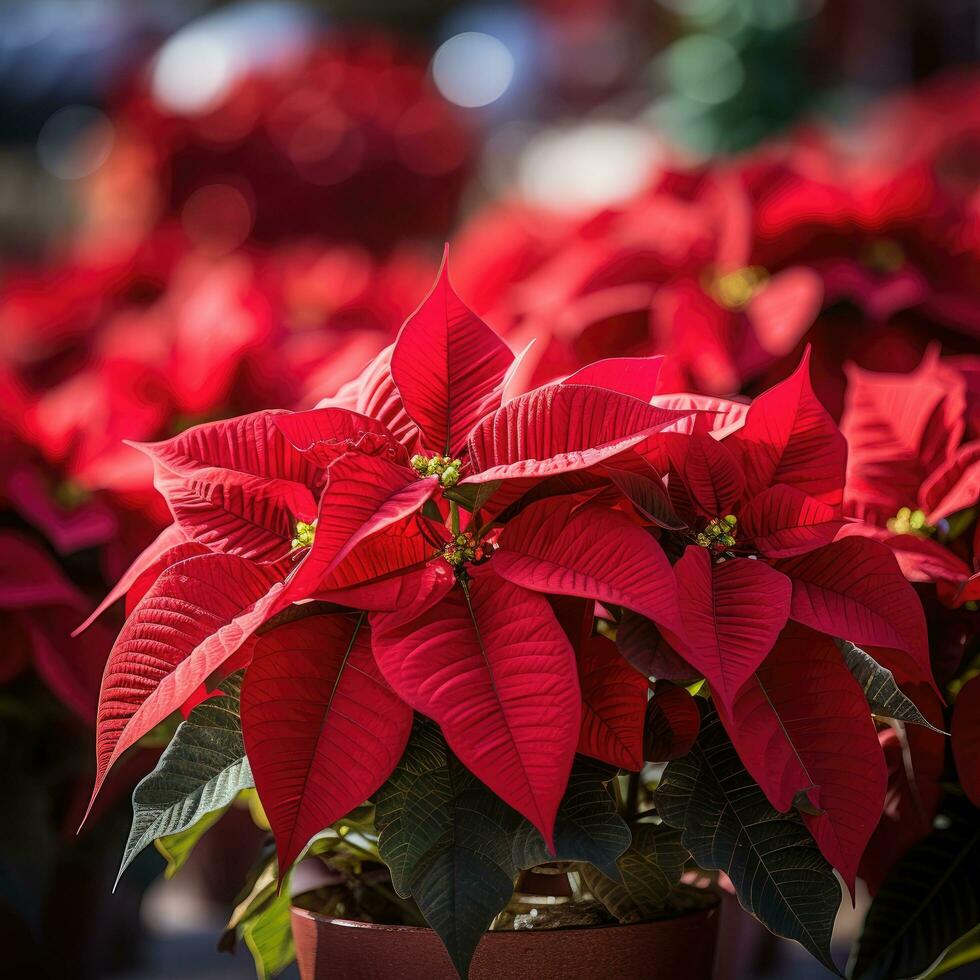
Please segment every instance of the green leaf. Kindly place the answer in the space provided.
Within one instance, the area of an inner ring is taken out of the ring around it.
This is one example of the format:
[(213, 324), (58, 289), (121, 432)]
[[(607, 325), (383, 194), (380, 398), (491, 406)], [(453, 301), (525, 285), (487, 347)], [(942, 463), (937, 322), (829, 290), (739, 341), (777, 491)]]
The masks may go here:
[(162, 849), (170, 862), (169, 875), (178, 869), (202, 834), (232, 802), (241, 790), (253, 786), (252, 774), (245, 754), (240, 724), (239, 701), (242, 673), (238, 672), (222, 681), (222, 694), (211, 698), (194, 708), (158, 761), (156, 768), (139, 783), (133, 793), (133, 820), (116, 883), (138, 853), (151, 842), (159, 838), (167, 838)]
[(289, 893), (285, 890), (261, 907), (256, 913), (246, 917), (242, 922), (240, 928), (241, 937), (252, 954), (259, 980), (268, 980), (281, 972), (295, 960), (295, 949), (292, 936), (290, 916), (291, 900)]
[(847, 666), (862, 688), (873, 714), (883, 717), (918, 725), (943, 734), (926, 719), (912, 701), (900, 690), (891, 670), (877, 663), (871, 655), (850, 641), (836, 640)]
[(689, 755), (668, 763), (654, 798), (663, 821), (682, 830), (682, 841), (702, 868), (724, 870), (732, 881), (742, 905), (775, 934), (798, 941), (832, 971), (838, 973), (830, 954), (830, 939), (842, 892), (833, 871), (797, 815), (776, 812), (742, 765), (713, 708), (701, 702), (702, 720), (699, 736)]
[(440, 936), (460, 977), (465, 977), (476, 946), (496, 915), (505, 907), (513, 892), (516, 871), (511, 854), (511, 835), (517, 823), (516, 814), (464, 768), (447, 747), (436, 725), (418, 719), (402, 760), (376, 797), (376, 821), (379, 852), (391, 871), (393, 883), (400, 897), (413, 897), (428, 922)]
[(522, 820), (513, 837), (512, 859), (517, 868), (526, 869), (556, 860), (590, 863), (614, 879), (619, 877), (616, 861), (630, 845), (631, 836), (629, 827), (617, 812), (615, 801), (608, 789), (608, 784), (617, 774), (617, 770), (585, 756), (577, 756), (569, 779), (569, 783), (557, 814), (555, 828), (555, 855), (550, 854), (540, 833), (528, 820)]
[(662, 825), (640, 823), (633, 826), (631, 845), (618, 860), (619, 881), (588, 864), (582, 869), (583, 879), (595, 897), (623, 923), (643, 921), (663, 912), (668, 905), (671, 893), (681, 878), (689, 853), (681, 842), (681, 835), (678, 830)]
[(229, 807), (207, 813), (193, 825), (175, 834), (153, 840), (155, 848), (167, 862), (165, 876), (168, 880), (177, 873), (186, 861), (201, 838), (225, 813)]
[(924, 980), (933, 980), (955, 969), (980, 960), (980, 924), (948, 948), (937, 964), (929, 971)]
[(852, 976), (858, 980), (887, 980), (891, 978), (916, 976), (932, 968), (950, 947), (976, 928), (980, 919), (980, 812), (964, 799), (950, 797), (944, 804), (932, 833), (908, 851), (891, 872), (870, 907), (855, 955)]

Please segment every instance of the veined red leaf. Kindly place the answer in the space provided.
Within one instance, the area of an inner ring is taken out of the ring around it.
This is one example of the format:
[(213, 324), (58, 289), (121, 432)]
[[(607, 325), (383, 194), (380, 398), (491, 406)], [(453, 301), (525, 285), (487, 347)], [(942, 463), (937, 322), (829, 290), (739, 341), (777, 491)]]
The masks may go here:
[(321, 583), (316, 598), (371, 611), (398, 611), (401, 621), (407, 622), (441, 599), (454, 583), (452, 569), (442, 557), (439, 546), (434, 543), (445, 539), (447, 529), (416, 514), (388, 527), (362, 542)]
[(406, 413), (400, 394), (391, 376), (390, 365), (394, 345), (392, 344), (382, 350), (364, 369), (359, 376), (343, 386), (333, 398), (322, 399), (315, 408), (339, 407), (351, 410), (381, 422), (393, 433), (398, 442), (412, 453), (418, 448), (419, 436), (418, 428)]
[(685, 688), (665, 680), (659, 680), (653, 686), (653, 696), (647, 704), (644, 731), (644, 759), (651, 762), (666, 762), (686, 755), (694, 745), (700, 728), (700, 712), (696, 701)]
[(596, 467), (594, 473), (608, 479), (613, 485), (633, 506), (643, 519), (658, 526), (678, 531), (686, 526), (674, 511), (667, 488), (660, 474), (649, 461), (631, 449)]
[(719, 701), (729, 704), (769, 654), (789, 615), (791, 586), (786, 577), (761, 561), (741, 558), (715, 563), (706, 549), (691, 544), (674, 567), (679, 589), (681, 613), (689, 645), (686, 657), (706, 678)]
[(589, 364), (570, 375), (561, 383), (568, 384), (590, 385), (630, 395), (648, 403), (656, 392), (663, 357), (659, 355), (648, 357), (620, 357), (603, 359)]
[(739, 461), (723, 442), (719, 441), (710, 434), (709, 423), (705, 415), (698, 415), (692, 433), (686, 436), (678, 435), (666, 436), (666, 443), (672, 467), (681, 477), (685, 486), (703, 513), (713, 518), (727, 515), (743, 497), (746, 479)]
[(287, 480), (308, 486), (315, 486), (319, 470), (291, 445), (276, 425), (277, 418), (286, 412), (275, 410), (268, 410), (221, 421), (205, 423), (188, 429), (173, 438), (161, 442), (133, 444), (153, 460), (162, 464), (172, 473), (186, 475), (202, 468), (220, 468), (266, 478)]
[(926, 522), (933, 524), (959, 511), (975, 505), (980, 499), (980, 441), (975, 441), (962, 446), (952, 458), (922, 485), (919, 500), (927, 513)]
[(175, 521), (189, 540), (197, 541), (211, 550), (232, 554), (258, 561), (276, 560), (289, 553), (296, 521), (313, 521), (317, 509), (313, 495), (305, 485), (287, 480), (254, 476), (231, 470), (207, 467), (183, 474), (173, 472), (159, 461), (154, 461), (155, 486), (165, 498)]
[(370, 797), (391, 774), (405, 748), (412, 725), (412, 711), (385, 683), (373, 658), (364, 616), (317, 615), (282, 625), (258, 638), (242, 689), (242, 731), (257, 790), (275, 836), (282, 876), (312, 837), (339, 820)]
[(453, 590), (437, 605), (410, 623), (386, 629), (385, 614), (372, 614), (373, 650), (383, 675), (399, 696), (439, 724), (451, 748), (467, 768), (508, 804), (532, 821), (551, 847), (555, 815), (567, 782), (580, 730), (581, 701), (574, 652), (545, 598), (490, 575), (485, 575)]
[(844, 524), (835, 509), (793, 487), (778, 484), (759, 493), (742, 509), (738, 529), (739, 536), (751, 539), (760, 553), (772, 558), (793, 556), (807, 552), (832, 542), (836, 534)]
[(156, 539), (141, 552), (109, 593), (83, 623), (72, 632), (72, 636), (76, 636), (89, 627), (107, 608), (126, 595), (140, 577), (149, 570), (157, 567), (164, 555), (169, 551), (187, 541), (183, 531), (178, 524), (172, 524), (159, 533)]
[(699, 673), (680, 654), (676, 652), (652, 621), (641, 615), (625, 610), (617, 631), (616, 644), (621, 653), (635, 668), (648, 677), (683, 683), (693, 682), (699, 678)]
[(640, 443), (648, 436), (684, 417), (688, 413), (654, 407), (628, 395), (589, 386), (563, 384), (546, 386), (517, 397), (479, 422), (470, 434), (468, 445), (474, 473), (463, 480), (464, 484), (525, 477), (543, 477), (590, 467)]
[(100, 698), (96, 741), (97, 775), (92, 797), (93, 803), (111, 766), (129, 747), (180, 706), (208, 676), (228, 659), (254, 630), (283, 604), (281, 577), (274, 566), (255, 564), (233, 555), (209, 554), (187, 559), (165, 570), (133, 611), (119, 635), (106, 663)]
[(719, 703), (719, 714), (742, 761), (777, 810), (785, 812), (804, 799), (803, 818), (825, 857), (840, 873), (852, 894), (858, 863), (881, 815), (887, 780), (887, 770), (870, 711), (861, 688), (845, 665), (833, 640), (806, 628), (793, 624), (784, 631), (769, 657), (729, 707)]
[(881, 518), (892, 516), (900, 506), (913, 505), (922, 483), (952, 455), (963, 434), (965, 401), (964, 382), (961, 373), (940, 362), (938, 345), (927, 353), (915, 371), (902, 374), (867, 371), (851, 364), (846, 367), (848, 382), (841, 428), (848, 442), (847, 482), (849, 499), (861, 509), (870, 508)]
[(578, 596), (625, 607), (645, 615), (675, 634), (682, 633), (675, 576), (659, 544), (649, 533), (620, 512), (596, 505), (583, 505), (574, 498), (539, 501), (529, 506), (503, 528), (490, 564), (496, 574), (517, 585), (543, 593)]
[(976, 806), (980, 806), (980, 677), (972, 677), (961, 689), (955, 701), (952, 723), (952, 748), (960, 783), (967, 796)]
[(483, 416), (499, 407), (504, 376), (515, 358), (507, 345), (460, 300), (449, 282), (447, 260), (445, 256), (437, 280), (427, 297), (403, 326), (396, 340), (391, 357), (391, 375), (400, 394), (406, 412), (419, 428), (423, 446), (431, 452), (454, 454), (461, 449), (470, 430)]
[(597, 635), (586, 638), (578, 651), (579, 682), (582, 696), (582, 720), (577, 752), (623, 769), (638, 771), (643, 767), (643, 732), (647, 699), (648, 681), (623, 658), (612, 641), (605, 637)]
[(881, 661), (894, 672), (899, 683), (923, 681), (936, 688), (931, 672), (924, 615), (917, 595), (900, 571), (895, 557), (886, 546), (863, 537), (847, 537), (807, 554), (777, 561), (775, 566), (792, 580), (791, 618), (824, 633), (849, 640), (865, 648), (869, 646), (888, 648), (889, 656)]
[(809, 377), (809, 350), (797, 369), (789, 378), (757, 397), (749, 408), (744, 425), (729, 436), (725, 443), (733, 450), (741, 454), (749, 494), (754, 495), (776, 483), (787, 484), (835, 508), (842, 504), (846, 455), (846, 442), (832, 419), (814, 394)]
[[(326, 468), (340, 455), (356, 446), (366, 434), (400, 447), (393, 435), (383, 423), (351, 410), (338, 407), (325, 407), (303, 412), (283, 413), (275, 417), (275, 425), (293, 447), (305, 457), (319, 467)], [(407, 455), (402, 453), (407, 464)]]
[(125, 597), (125, 616), (129, 617), (136, 606), (164, 570), (188, 558), (209, 553), (205, 546), (193, 541), (185, 541), (161, 554), (157, 561), (144, 570), (132, 583)]
[(915, 534), (895, 534), (884, 528), (862, 522), (846, 523), (837, 533), (837, 541), (848, 536), (866, 537), (884, 544), (892, 551), (905, 578), (912, 582), (926, 582), (951, 583), (953, 590), (970, 577), (970, 570), (964, 561), (938, 541)]
[(702, 414), (707, 418), (709, 430), (715, 433), (716, 438), (721, 439), (742, 426), (750, 406), (748, 402), (739, 402), (717, 397), (691, 393), (667, 393), (657, 395), (653, 400), (653, 404), (662, 408), (689, 413), (675, 424), (671, 431), (690, 433)]
[(290, 594), (298, 598), (320, 589), (324, 581), (364, 540), (415, 513), (438, 491), (438, 477), (419, 478), (415, 472), (384, 457), (352, 452), (338, 458), (328, 467), (328, 481), (319, 503), (319, 515), (313, 544), (290, 586)]

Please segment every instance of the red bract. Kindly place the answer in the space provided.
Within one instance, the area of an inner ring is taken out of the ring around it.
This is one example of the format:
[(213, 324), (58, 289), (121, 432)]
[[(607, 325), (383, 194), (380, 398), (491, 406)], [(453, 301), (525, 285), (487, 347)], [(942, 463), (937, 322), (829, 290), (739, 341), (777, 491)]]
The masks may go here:
[(877, 538), (892, 548), (907, 578), (914, 582), (935, 583), (942, 600), (955, 607), (980, 597), (980, 569), (969, 511), (980, 498), (980, 441), (963, 441), (965, 435), (975, 435), (968, 427), (968, 395), (972, 384), (971, 361), (942, 360), (933, 348), (914, 372), (904, 375), (867, 372), (851, 366), (842, 428), (849, 445), (846, 505), (849, 512), (864, 520), (846, 529), (847, 534)]
[[(625, 769), (641, 767), (649, 673), (685, 680), (703, 674), (744, 763), (779, 810), (802, 805), (819, 846), (850, 883), (881, 809), (886, 769), (867, 705), (830, 637), (868, 644), (901, 681), (931, 682), (921, 610), (887, 547), (857, 538), (833, 542), (843, 522), (845, 442), (810, 388), (807, 364), (749, 406), (690, 396), (656, 396), (660, 359), (621, 359), (591, 364), (566, 379), (508, 398), (515, 356), (454, 294), (445, 266), (427, 299), (359, 378), (309, 412), (263, 412), (193, 428), (168, 441), (144, 445), (175, 522), (125, 577), (135, 604), (107, 666), (100, 709), (99, 783), (124, 749), (191, 698), (209, 677), (246, 662), (241, 722), (258, 789), (271, 821), (284, 869), (316, 831), (342, 818), (388, 778), (406, 740), (412, 708), (437, 722), (451, 750), (477, 778), (538, 828), (549, 846), (576, 750)], [(657, 694), (660, 751), (675, 755), (695, 737), (691, 707), (667, 689)], [(596, 611), (620, 634), (620, 649), (595, 630)], [(342, 746), (358, 743), (359, 762), (351, 773), (340, 763)], [(796, 691), (790, 679), (802, 670), (809, 680)], [(846, 742), (855, 759), (837, 763)]]
[[(625, 515), (580, 497), (538, 501), (500, 529), (480, 525), (480, 510), (502, 497), (514, 502), (540, 481), (592, 469), (690, 413), (655, 407), (613, 389), (578, 383), (539, 389), (501, 407), (502, 391), (514, 356), (455, 296), (443, 271), (431, 295), (364, 376), (364, 384), (310, 412), (259, 414), (197, 427), (169, 441), (145, 446), (179, 531), (170, 533), (142, 557), (128, 577), (134, 584), (172, 556), (183, 559), (165, 569), (134, 609), (108, 664), (101, 708), (99, 780), (127, 746), (176, 708), (264, 622), (293, 602), (316, 597), (369, 611), (371, 648), (387, 684), (404, 701), (438, 721), (454, 751), (485, 783), (537, 824), (548, 839), (580, 734), (581, 698), (575, 654), (543, 594), (570, 595), (624, 605), (679, 631), (675, 579), (654, 538)], [(284, 859), (293, 857), (307, 827), (344, 816), (333, 790), (310, 786), (310, 815), (281, 810), (278, 790), (260, 765), (255, 777), (276, 824)], [(141, 639), (154, 635), (154, 674), (137, 673)], [(636, 698), (631, 760), (638, 767), (644, 703)], [(208, 615), (178, 629), (203, 589)], [(605, 725), (616, 726), (617, 705), (594, 701)], [(467, 527), (462, 527), (456, 499), (473, 501)], [(220, 595), (210, 593), (224, 575), (236, 584)], [(629, 549), (638, 565), (618, 562), (616, 549)], [(317, 628), (320, 618), (296, 623), (296, 633)], [(252, 702), (246, 697), (243, 724), (250, 732)], [(371, 687), (353, 690), (370, 707)], [(186, 557), (189, 542), (206, 552)]]

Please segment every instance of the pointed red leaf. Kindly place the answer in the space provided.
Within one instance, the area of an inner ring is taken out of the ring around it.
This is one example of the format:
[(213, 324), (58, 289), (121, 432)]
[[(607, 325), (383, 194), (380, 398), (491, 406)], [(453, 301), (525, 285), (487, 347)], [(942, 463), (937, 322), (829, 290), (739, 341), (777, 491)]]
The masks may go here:
[(759, 552), (769, 557), (787, 557), (805, 553), (832, 542), (844, 523), (838, 516), (835, 509), (793, 487), (778, 484), (763, 491), (751, 500), (741, 512), (737, 535), (751, 540)]
[(664, 680), (659, 680), (654, 684), (653, 695), (647, 706), (644, 730), (644, 759), (651, 762), (665, 762), (687, 755), (696, 740), (700, 726), (700, 713), (697, 702), (684, 687)]
[(975, 505), (980, 499), (980, 441), (975, 441), (962, 446), (946, 464), (931, 475), (921, 488), (919, 499), (927, 513), (926, 522), (933, 524), (959, 511)]
[(668, 490), (657, 472), (647, 461), (631, 449), (607, 463), (601, 464), (594, 470), (597, 474), (607, 478), (632, 505), (643, 519), (660, 527), (677, 530), (687, 527), (674, 511)]
[(130, 589), (143, 574), (149, 570), (157, 567), (164, 555), (173, 548), (182, 544), (187, 539), (179, 525), (172, 524), (159, 533), (156, 539), (141, 552), (113, 588), (86, 619), (73, 631), (72, 636), (76, 636), (89, 627), (106, 609), (128, 593)]
[(133, 611), (119, 635), (106, 663), (99, 703), (97, 738), (97, 776), (92, 797), (93, 802), (111, 766), (130, 746), (178, 708), (209, 675), (231, 656), (251, 633), (283, 603), (281, 575), (274, 566), (254, 564), (234, 555), (208, 554), (187, 559), (165, 570)]
[(625, 607), (644, 615), (675, 633), (682, 632), (677, 603), (677, 585), (671, 566), (656, 540), (622, 513), (598, 505), (582, 504), (575, 497), (540, 501), (529, 506), (504, 527), (490, 563), (497, 575), (525, 588), (550, 594), (573, 595)]
[(622, 655), (639, 671), (648, 677), (668, 680), (684, 684), (699, 680), (699, 674), (670, 644), (653, 622), (638, 614), (625, 609), (617, 631), (616, 644)]
[(203, 468), (220, 468), (267, 478), (286, 480), (315, 487), (319, 475), (318, 469), (291, 445), (276, 425), (277, 418), (286, 413), (278, 411), (263, 411), (230, 419), (195, 426), (166, 441), (140, 444), (135, 446), (174, 474), (185, 475)]
[[(282, 413), (274, 417), (275, 425), (293, 447), (307, 459), (319, 467), (327, 468), (337, 457), (363, 443), (365, 435), (374, 437), (379, 444), (387, 441), (398, 445), (393, 435), (383, 423), (348, 409), (336, 407), (325, 407), (303, 412)], [(408, 455), (402, 454), (406, 464)]]
[(209, 553), (207, 547), (192, 541), (185, 541), (163, 553), (155, 562), (144, 570), (132, 583), (125, 596), (125, 613), (126, 619), (130, 616), (136, 606), (164, 570), (188, 558)]
[(719, 702), (730, 703), (767, 656), (789, 616), (791, 585), (786, 577), (761, 561), (737, 558), (715, 563), (706, 549), (691, 544), (675, 566), (680, 598), (681, 613), (689, 645), (686, 657), (706, 678)]
[(336, 459), (327, 470), (327, 484), (319, 503), (319, 514), (313, 544), (290, 585), (290, 595), (297, 599), (321, 589), (324, 581), (354, 550), (361, 542), (416, 513), (439, 489), (438, 477), (419, 478), (413, 470), (394, 462), (386, 456), (351, 452)]
[(469, 583), (469, 598), (462, 587), (454, 588), (442, 602), (411, 623), (390, 627), (385, 614), (371, 615), (374, 653), (385, 679), (404, 700), (440, 725), (450, 746), (464, 764), (495, 793), (530, 820), (551, 844), (555, 815), (566, 785), (580, 730), (581, 699), (573, 650), (544, 597), (517, 587), (488, 573)]
[(597, 635), (586, 638), (578, 652), (579, 681), (582, 697), (582, 719), (577, 751), (617, 767), (638, 772), (643, 767), (643, 732), (647, 699), (648, 681), (623, 658), (612, 641), (605, 637)]
[(980, 677), (975, 676), (964, 685), (957, 696), (954, 708), (951, 730), (953, 754), (960, 783), (967, 796), (976, 806), (980, 806)]
[(187, 539), (198, 542), (209, 549), (259, 561), (277, 560), (289, 553), (297, 520), (311, 521), (317, 512), (313, 494), (305, 485), (287, 480), (255, 476), (227, 469), (202, 468), (180, 475), (156, 460), (154, 484), (166, 500), (174, 519)]
[(445, 257), (436, 283), (415, 313), (407, 320), (397, 337), (391, 357), (391, 374), (407, 413), (420, 429), (423, 447), (431, 452), (456, 454), (462, 447), (470, 430), (483, 416), (499, 407), (504, 377), (514, 358), (508, 346), (460, 300), (449, 282)]
[(787, 379), (756, 398), (748, 410), (744, 425), (729, 436), (725, 443), (733, 450), (741, 453), (749, 494), (753, 495), (776, 483), (783, 483), (798, 489), (833, 507), (840, 506), (843, 495), (846, 443), (832, 419), (814, 394), (809, 378), (809, 351), (797, 370)]
[(563, 383), (568, 384), (590, 385), (630, 395), (648, 403), (656, 392), (663, 357), (658, 355), (650, 357), (621, 357), (604, 359), (589, 364), (570, 375)]
[(862, 522), (847, 523), (837, 532), (837, 539), (854, 536), (866, 537), (884, 544), (893, 552), (904, 576), (911, 582), (928, 582), (949, 583), (954, 592), (970, 577), (970, 570), (964, 561), (937, 540), (913, 534), (895, 534), (886, 529)]
[(880, 817), (886, 789), (887, 772), (877, 734), (864, 693), (848, 669), (832, 639), (793, 624), (783, 634), (770, 655), (729, 707), (719, 704), (719, 714), (743, 762), (776, 809), (785, 812), (805, 797), (822, 814), (804, 812), (803, 818), (825, 857), (840, 873), (852, 894), (859, 860)]
[(358, 377), (344, 385), (334, 397), (321, 400), (315, 408), (336, 407), (349, 409), (376, 420), (386, 426), (393, 434), (398, 442), (412, 452), (418, 448), (419, 432), (417, 427), (407, 414), (400, 394), (392, 378), (390, 367), (394, 343), (381, 351), (363, 370)]
[(726, 445), (711, 436), (707, 416), (699, 415), (690, 435), (673, 435), (665, 437), (672, 468), (680, 475), (686, 488), (704, 515), (716, 518), (730, 513), (743, 496), (746, 480), (739, 461)]
[(684, 417), (687, 413), (654, 407), (628, 395), (589, 386), (563, 384), (545, 386), (518, 397), (483, 419), (470, 434), (468, 445), (474, 474), (463, 480), (464, 484), (525, 477), (538, 478), (586, 468), (602, 462), (642, 442), (646, 437)]
[(339, 820), (370, 797), (390, 775), (406, 746), (412, 723), (412, 711), (385, 683), (372, 656), (369, 634), (362, 616), (316, 615), (282, 625), (259, 637), (241, 690), (242, 731), (257, 790), (274, 833), (282, 876), (312, 837)]
[(676, 423), (673, 430), (684, 433), (692, 432), (702, 414), (707, 418), (709, 430), (715, 433), (717, 438), (723, 438), (742, 426), (750, 406), (748, 402), (738, 402), (727, 399), (692, 393), (667, 393), (657, 395), (652, 402), (658, 407), (691, 413)]
[(902, 574), (894, 556), (886, 546), (863, 537), (848, 537), (807, 554), (777, 561), (775, 566), (792, 580), (791, 618), (820, 631), (858, 644), (889, 648), (888, 665), (900, 683), (923, 681), (935, 687), (931, 672), (924, 614), (918, 596)]

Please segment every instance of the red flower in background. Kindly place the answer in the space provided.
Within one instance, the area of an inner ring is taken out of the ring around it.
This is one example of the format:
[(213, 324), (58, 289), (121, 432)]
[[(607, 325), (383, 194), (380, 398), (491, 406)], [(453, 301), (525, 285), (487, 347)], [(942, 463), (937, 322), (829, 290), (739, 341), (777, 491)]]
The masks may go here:
[(954, 606), (980, 598), (980, 573), (976, 535), (970, 532), (974, 518), (967, 513), (980, 498), (980, 441), (967, 439), (967, 396), (975, 380), (972, 361), (941, 360), (933, 348), (913, 373), (900, 375), (869, 372), (850, 366), (846, 409), (841, 425), (849, 445), (847, 495), (848, 512), (863, 520), (846, 531), (850, 534), (874, 537), (892, 547), (909, 581), (936, 583), (941, 599)]
[(101, 181), (130, 183), (133, 163), (149, 155), (158, 162), (150, 178), (161, 183), (165, 211), (179, 215), (194, 243), (217, 242), (232, 248), (248, 238), (268, 245), (298, 236), (315, 235), (334, 241), (353, 240), (383, 251), (414, 235), (443, 238), (450, 228), (469, 168), (472, 138), (460, 112), (441, 97), (427, 76), (425, 57), (379, 34), (354, 38), (331, 34), (310, 47), (239, 77), (214, 103), (186, 114), (163, 103), (148, 77), (137, 79), (117, 110), (120, 149), (109, 162)]

